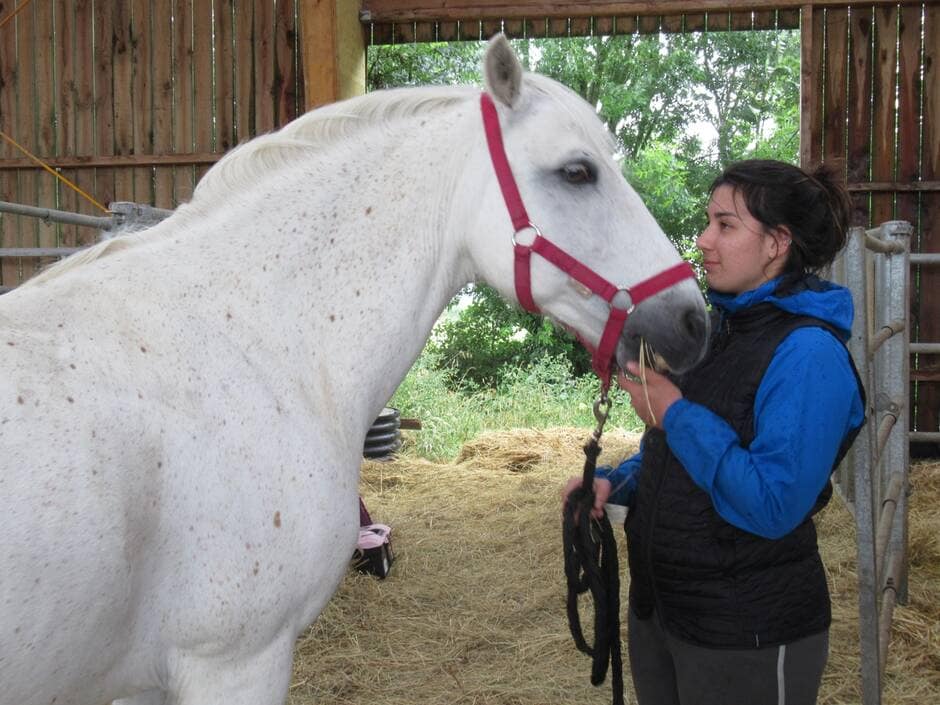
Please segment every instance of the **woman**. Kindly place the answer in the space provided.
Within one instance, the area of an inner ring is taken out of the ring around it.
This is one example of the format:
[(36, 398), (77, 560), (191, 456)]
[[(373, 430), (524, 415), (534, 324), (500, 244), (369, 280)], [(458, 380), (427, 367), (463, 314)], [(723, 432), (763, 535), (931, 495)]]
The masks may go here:
[[(607, 502), (629, 506), (626, 524), (631, 579), (628, 622), (630, 663), (639, 705), (799, 705), (815, 703), (827, 657), (831, 605), (812, 518), (831, 498), (830, 475), (864, 422), (863, 389), (845, 345), (854, 312), (849, 291), (813, 275), (830, 264), (845, 242), (850, 204), (845, 191), (826, 167), (809, 173), (783, 162), (756, 160), (733, 164), (711, 184), (707, 226), (698, 238), (714, 316), (710, 351), (694, 370), (675, 381), (646, 369), (645, 385), (621, 374), (619, 380), (647, 427), (639, 453), (614, 468), (599, 468), (595, 476), (596, 516)], [(574, 477), (565, 489), (565, 496), (580, 480)]]

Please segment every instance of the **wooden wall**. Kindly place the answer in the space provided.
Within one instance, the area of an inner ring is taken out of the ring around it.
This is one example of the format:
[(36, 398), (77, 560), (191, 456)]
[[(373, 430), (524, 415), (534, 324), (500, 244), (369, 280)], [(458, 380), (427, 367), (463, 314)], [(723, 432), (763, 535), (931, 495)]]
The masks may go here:
[[(940, 253), (940, 6), (936, 2), (885, 5), (817, 8), (804, 11), (803, 36), (804, 61), (803, 104), (801, 148), (804, 162), (835, 161), (844, 164), (848, 187), (854, 196), (856, 225), (872, 226), (888, 220), (907, 220), (914, 226), (912, 253)], [(911, 342), (940, 343), (940, 265), (914, 266)], [(917, 406), (912, 428), (923, 431), (937, 431), (940, 420), (940, 356), (920, 354), (911, 360), (911, 374), (914, 385), (912, 399)]]
[[(130, 200), (170, 209), (189, 198), (196, 182), (220, 155), (241, 141), (284, 124), (304, 109), (296, 0), (33, 0), (0, 30), (0, 130), (56, 168), (101, 203)], [(101, 211), (42, 170), (6, 141), (0, 141), (0, 200), (96, 215)], [(45, 224), (33, 218), (0, 214), (0, 247), (44, 247), (87, 243), (97, 235), (94, 229)], [(3, 258), (0, 262), (0, 285), (14, 286), (46, 262), (33, 258)], [(0, 0), (0, 21), (20, 3)]]

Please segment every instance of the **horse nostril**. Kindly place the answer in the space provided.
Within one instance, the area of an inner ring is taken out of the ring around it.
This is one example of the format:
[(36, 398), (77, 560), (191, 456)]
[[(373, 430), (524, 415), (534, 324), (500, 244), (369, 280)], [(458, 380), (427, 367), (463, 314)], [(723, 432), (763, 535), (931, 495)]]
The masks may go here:
[(706, 334), (706, 319), (702, 311), (698, 309), (689, 309), (682, 316), (682, 324), (684, 332), (688, 335), (690, 340), (703, 342)]

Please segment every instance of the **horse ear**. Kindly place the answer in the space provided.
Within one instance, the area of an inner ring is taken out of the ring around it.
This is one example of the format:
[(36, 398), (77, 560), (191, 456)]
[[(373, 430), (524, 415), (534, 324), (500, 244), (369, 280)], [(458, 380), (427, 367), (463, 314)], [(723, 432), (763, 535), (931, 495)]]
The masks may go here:
[(522, 68), (518, 59), (504, 34), (498, 33), (489, 41), (484, 58), (484, 80), (487, 91), (491, 96), (510, 108), (518, 101), (522, 79)]

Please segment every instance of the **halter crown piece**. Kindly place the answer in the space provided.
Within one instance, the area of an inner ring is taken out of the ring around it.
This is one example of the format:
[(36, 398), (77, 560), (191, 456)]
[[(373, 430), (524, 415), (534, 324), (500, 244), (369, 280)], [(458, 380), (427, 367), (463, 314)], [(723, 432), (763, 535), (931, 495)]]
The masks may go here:
[[(596, 349), (579, 337), (582, 343), (592, 354), (592, 368), (601, 380), (603, 392), (609, 388), (616, 347), (628, 317), (642, 301), (688, 278), (694, 278), (694, 271), (689, 263), (682, 262), (630, 287), (618, 287), (605, 279), (544, 237), (539, 229), (531, 221), (524, 206), (505, 153), (496, 107), (491, 97), (485, 91), (480, 98), (484, 127), (491, 159), (514, 229), (513, 241), (515, 257), (515, 288), (518, 300), (527, 311), (539, 313), (531, 292), (530, 261), (533, 252), (541, 256), (610, 304), (610, 314)], [(521, 244), (516, 237), (523, 231), (530, 231), (535, 234), (531, 244)]]

